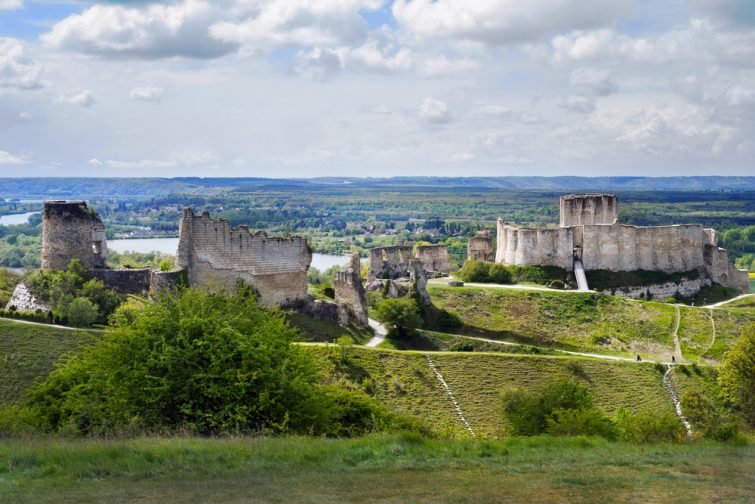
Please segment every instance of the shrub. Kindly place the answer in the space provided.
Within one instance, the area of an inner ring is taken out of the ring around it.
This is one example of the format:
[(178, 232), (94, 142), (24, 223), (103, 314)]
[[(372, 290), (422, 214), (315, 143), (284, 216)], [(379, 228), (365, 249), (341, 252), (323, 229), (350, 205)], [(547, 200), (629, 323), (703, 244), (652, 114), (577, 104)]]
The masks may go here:
[(726, 353), (718, 374), (718, 381), (721, 386), (725, 399), (741, 412), (750, 425), (755, 425), (755, 324), (746, 326), (730, 350)]
[(409, 298), (396, 299), (388, 298), (380, 301), (377, 305), (375, 311), (377, 318), (388, 326), (391, 334), (397, 336), (403, 336), (407, 335), (414, 329), (421, 327), (422, 320), (417, 302), (413, 299)]
[(574, 409), (556, 409), (546, 420), (546, 427), (545, 432), (552, 435), (573, 436), (581, 435), (596, 436), (602, 437), (609, 440), (617, 440), (619, 433), (616, 424), (607, 416), (597, 408), (591, 407), (592, 408)]
[(70, 325), (77, 327), (89, 327), (96, 321), (98, 314), (98, 308), (89, 299), (81, 297), (76, 297), (66, 306), (66, 317)]
[(615, 414), (615, 421), (618, 428), (620, 440), (636, 443), (678, 442), (684, 439), (686, 434), (684, 427), (676, 415), (669, 412), (658, 413), (650, 412), (643, 412), (636, 414), (622, 408)]
[(490, 282), (489, 271), (489, 263), (487, 263), (480, 261), (467, 260), (458, 272), (459, 278), (466, 282)]
[(450, 345), (449, 349), (450, 351), (465, 352), (469, 352), (474, 351), (474, 346), (471, 342), (463, 341), (457, 341)]
[(494, 283), (501, 284), (510, 284), (512, 281), (512, 277), (510, 272), (504, 265), (496, 263), (490, 263), (488, 269), (488, 275), (489, 281)]
[(122, 317), (119, 325), (110, 329), (101, 340), (85, 349), (81, 355), (71, 357), (31, 390), (29, 404), (43, 429), (51, 431), (69, 430), (81, 434), (121, 432), (186, 431), (201, 434), (244, 432), (292, 432), (332, 435), (350, 434), (381, 427), (390, 418), (365, 397), (321, 388), (311, 356), (292, 342), (299, 334), (286, 323), (282, 312), (262, 309), (248, 290), (229, 296), (184, 289), (176, 297), (165, 294), (128, 317)]

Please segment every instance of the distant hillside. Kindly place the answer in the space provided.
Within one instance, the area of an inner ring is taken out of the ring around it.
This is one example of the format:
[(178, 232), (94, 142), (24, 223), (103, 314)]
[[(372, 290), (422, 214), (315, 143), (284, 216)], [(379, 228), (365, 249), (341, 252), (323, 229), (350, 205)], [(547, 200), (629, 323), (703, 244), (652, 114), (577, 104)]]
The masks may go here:
[(324, 177), (308, 179), (235, 178), (198, 178), (194, 177), (174, 178), (0, 178), (0, 198), (41, 199), (59, 198), (63, 199), (113, 197), (150, 197), (176, 193), (199, 194), (212, 190), (296, 188), (318, 188), (341, 185), (353, 187), (404, 187), (506, 189), (511, 190), (590, 191), (748, 191), (755, 190), (755, 177), (696, 176), (692, 177), (459, 177), (408, 177), (374, 178)]

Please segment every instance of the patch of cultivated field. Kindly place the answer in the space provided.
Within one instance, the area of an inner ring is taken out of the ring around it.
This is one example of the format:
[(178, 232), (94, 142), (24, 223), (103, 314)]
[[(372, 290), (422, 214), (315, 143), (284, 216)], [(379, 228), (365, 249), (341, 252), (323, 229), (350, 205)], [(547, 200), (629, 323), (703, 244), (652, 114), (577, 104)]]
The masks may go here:
[(35, 378), (47, 375), (53, 368), (54, 362), (62, 355), (75, 351), (83, 344), (94, 341), (98, 333), (90, 331), (78, 331), (46, 326), (29, 324), (0, 318), (0, 405), (6, 405), (19, 400)]

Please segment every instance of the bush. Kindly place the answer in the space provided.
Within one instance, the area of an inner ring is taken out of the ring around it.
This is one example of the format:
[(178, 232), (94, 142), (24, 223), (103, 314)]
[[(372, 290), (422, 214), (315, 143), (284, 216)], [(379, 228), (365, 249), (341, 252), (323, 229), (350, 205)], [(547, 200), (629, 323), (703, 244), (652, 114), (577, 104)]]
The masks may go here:
[(685, 439), (686, 432), (680, 420), (675, 414), (668, 412), (659, 413), (643, 412), (636, 414), (622, 408), (615, 414), (615, 420), (621, 440), (637, 443), (679, 442)]
[(70, 431), (82, 434), (129, 432), (184, 431), (200, 434), (251, 432), (288, 432), (333, 435), (347, 435), (379, 428), (391, 419), (365, 396), (321, 388), (311, 356), (300, 347), (291, 343), (299, 334), (286, 323), (282, 312), (262, 309), (248, 289), (232, 296), (212, 294), (185, 289), (176, 296), (162, 295), (157, 300), (124, 317), (95, 344), (86, 348), (81, 355), (71, 357), (31, 390), (28, 406), (39, 420), (40, 427), (49, 431)]
[(721, 386), (725, 399), (744, 415), (743, 416), (749, 424), (755, 426), (755, 323), (745, 327), (735, 343), (725, 355), (718, 374), (718, 381)]
[(467, 260), (457, 274), (460, 279), (466, 282), (495, 283), (503, 284), (518, 283), (534, 283), (551, 286), (560, 289), (564, 289), (567, 272), (562, 268), (551, 266), (514, 266), (488, 262)]
[(450, 345), (449, 349), (450, 351), (465, 352), (470, 352), (475, 350), (474, 346), (471, 342), (463, 341), (457, 341)]
[(70, 325), (77, 327), (91, 327), (98, 315), (98, 309), (93, 303), (86, 298), (80, 297), (74, 299), (66, 306), (66, 317)]
[(554, 415), (557, 410), (580, 410), (593, 409), (592, 399), (588, 390), (578, 383), (571, 381), (560, 381), (549, 384), (541, 393), (533, 393), (519, 389), (505, 391), (502, 396), (502, 405), (503, 415), (514, 435), (536, 435), (546, 432), (549, 419), (554, 419)]
[(480, 261), (467, 260), (458, 272), (458, 277), (467, 282), (490, 282), (489, 271), (489, 263), (487, 263)]
[(571, 436), (583, 435), (592, 436), (598, 436), (610, 440), (617, 440), (619, 433), (616, 424), (607, 416), (595, 407), (579, 409), (556, 409), (552, 413), (546, 420), (546, 427), (545, 432), (552, 435)]
[(389, 327), (390, 334), (396, 336), (405, 336), (411, 333), (412, 330), (421, 327), (422, 320), (417, 302), (413, 299), (409, 298), (396, 299), (390, 298), (379, 300), (375, 309), (376, 317)]

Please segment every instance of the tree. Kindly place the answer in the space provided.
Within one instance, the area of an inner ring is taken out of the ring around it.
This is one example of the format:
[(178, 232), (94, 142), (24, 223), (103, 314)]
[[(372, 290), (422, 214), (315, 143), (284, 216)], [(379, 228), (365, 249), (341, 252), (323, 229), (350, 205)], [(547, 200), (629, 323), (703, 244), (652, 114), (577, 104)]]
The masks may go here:
[(410, 298), (402, 299), (397, 299), (387, 298), (379, 301), (376, 308), (376, 315), (379, 320), (390, 327), (390, 333), (396, 336), (405, 336), (412, 330), (421, 327), (422, 321), (418, 305), (415, 300)]
[(96, 320), (98, 316), (98, 307), (88, 299), (83, 297), (76, 297), (66, 306), (66, 317), (70, 325), (77, 327), (90, 327)]
[(726, 399), (737, 408), (751, 425), (755, 425), (755, 323), (745, 327), (735, 343), (725, 355), (718, 374), (718, 380)]

